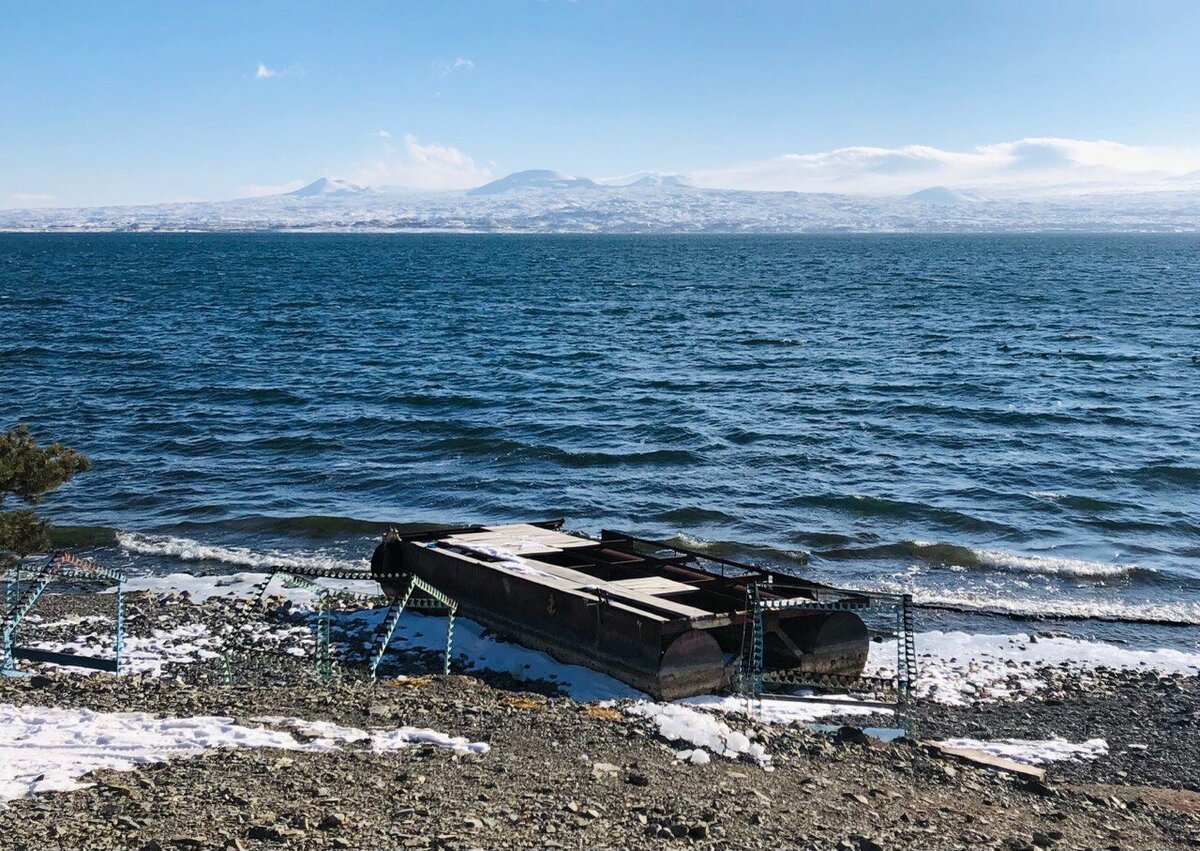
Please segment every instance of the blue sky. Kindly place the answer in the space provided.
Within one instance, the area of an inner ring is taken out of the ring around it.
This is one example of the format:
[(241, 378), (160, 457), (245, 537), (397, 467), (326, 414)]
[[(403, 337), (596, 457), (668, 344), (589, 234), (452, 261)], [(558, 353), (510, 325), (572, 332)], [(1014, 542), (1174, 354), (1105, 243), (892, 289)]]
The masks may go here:
[(1026, 139), (1112, 140), (1138, 150), (1137, 167), (1157, 163), (1157, 150), (1173, 152), (1163, 160), (1182, 171), (1200, 141), (1200, 1), (983, 3), (631, 2), (608, 0), (427, 3), (0, 2), (0, 206), (68, 205), (221, 198), (291, 186), (325, 174), (423, 188), (466, 186), (519, 169), (544, 167), (601, 178), (649, 169), (709, 175), (707, 182), (761, 188), (807, 186), (758, 163), (797, 164), (786, 155), (820, 155), (853, 145), (894, 150), (917, 145), (952, 153)]

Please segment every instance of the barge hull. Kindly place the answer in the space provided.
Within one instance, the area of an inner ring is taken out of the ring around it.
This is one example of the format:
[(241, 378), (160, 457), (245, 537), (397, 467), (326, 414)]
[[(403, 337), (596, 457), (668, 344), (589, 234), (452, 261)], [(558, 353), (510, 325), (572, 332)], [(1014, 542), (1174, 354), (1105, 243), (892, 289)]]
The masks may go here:
[[(559, 523), (464, 527), (403, 536), (390, 532), (374, 553), (371, 568), (389, 594), (403, 582), (388, 577), (416, 575), (455, 598), (466, 616), (523, 645), (546, 652), (561, 662), (583, 665), (611, 676), (664, 701), (728, 688), (736, 661), (743, 652), (745, 582), (761, 580), (759, 572), (746, 574), (742, 566), (726, 562), (737, 576), (721, 576), (697, 568), (687, 552), (652, 553), (637, 539), (606, 531), (600, 542), (559, 531)], [(843, 612), (795, 615), (771, 614), (764, 649), (769, 660), (783, 667), (807, 666), (815, 672), (858, 676), (866, 660), (866, 629), (855, 615)]]

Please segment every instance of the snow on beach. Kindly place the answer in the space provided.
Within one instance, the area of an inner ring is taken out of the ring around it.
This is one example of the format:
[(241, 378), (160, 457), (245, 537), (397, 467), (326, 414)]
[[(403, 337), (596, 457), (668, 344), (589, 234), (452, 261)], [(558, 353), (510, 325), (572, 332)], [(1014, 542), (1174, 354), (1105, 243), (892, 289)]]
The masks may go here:
[[(814, 723), (829, 717), (887, 715), (889, 710), (858, 705), (852, 697), (833, 696), (809, 702), (706, 695), (665, 703), (654, 702), (626, 684), (582, 666), (560, 663), (548, 654), (502, 640), (467, 618), (456, 620), (454, 651), (472, 669), (506, 673), (517, 679), (551, 681), (577, 702), (634, 699), (625, 711), (650, 722), (664, 738), (687, 746), (676, 753), (681, 760), (702, 764), (713, 756), (754, 761), (767, 768), (771, 757), (748, 729), (737, 729), (736, 717), (760, 724)], [(1025, 633), (1001, 634), (929, 631), (916, 635), (919, 669), (916, 695), (948, 706), (965, 706), (975, 702), (1019, 701), (1048, 687), (1047, 668), (1065, 672), (1082, 672), (1102, 668), (1195, 675), (1200, 672), (1200, 654), (1168, 649), (1136, 650), (1101, 642), (1065, 637), (1035, 637)], [(126, 639), (128, 671), (160, 676), (166, 663), (187, 664), (217, 657), (225, 641), (201, 624), (155, 631), (152, 637)], [(216, 598), (238, 599), (257, 595), (268, 573), (246, 572), (223, 576), (193, 576), (185, 573), (131, 579), (128, 588), (161, 594), (182, 593), (198, 603)], [(424, 733), (405, 727), (387, 736), (296, 719), (264, 718), (259, 721), (285, 726), (326, 743), (370, 740), (371, 747), (380, 751)], [(335, 614), (335, 646), (369, 649), (384, 612), (383, 608), (340, 611)], [(1004, 748), (1026, 760), (1075, 758), (1084, 752), (1102, 755), (1093, 741), (1077, 745), (1053, 739), (1055, 743), (1011, 741), (978, 745), (979, 749)], [(403, 617), (394, 639), (394, 647), (438, 651), (445, 646), (444, 622), (440, 618)], [(246, 625), (262, 633), (255, 638), (297, 644), (290, 649), (301, 655), (313, 640), (304, 626), (277, 628)], [(872, 643), (867, 672), (887, 676), (894, 670), (895, 640)], [(312, 591), (275, 582), (269, 590), (303, 609), (316, 600)], [(368, 594), (376, 590), (372, 582), (353, 582), (355, 592)], [(444, 747), (470, 747), (464, 741), (434, 741)], [(330, 580), (326, 583), (332, 591), (348, 584)]]
[[(157, 629), (149, 636), (124, 636), (120, 663), (122, 673), (161, 676), (167, 664), (188, 664), (216, 658), (220, 655), (215, 648), (222, 646), (220, 640), (213, 636), (205, 624), (188, 624), (166, 629)], [(82, 635), (67, 641), (39, 640), (28, 642), (33, 648), (55, 652), (94, 656), (113, 656), (114, 641), (110, 626), (98, 633)], [(82, 673), (83, 669), (64, 669)]]
[(762, 744), (752, 741), (753, 731), (738, 731), (716, 716), (685, 705), (670, 703), (637, 702), (626, 709), (629, 714), (646, 718), (653, 723), (662, 737), (672, 741), (691, 743), (695, 748), (678, 751), (677, 759), (703, 765), (709, 761), (709, 753), (734, 759), (744, 756), (764, 766), (769, 765), (770, 758)]
[[(1200, 653), (1173, 649), (1137, 650), (1109, 643), (1068, 637), (1035, 637), (1028, 633), (986, 634), (934, 631), (917, 633), (918, 669), (917, 696), (948, 705), (963, 706), (975, 701), (1017, 701), (1047, 687), (1043, 671), (1047, 667), (1082, 673), (1097, 668), (1191, 675), (1200, 675)], [(583, 701), (646, 697), (624, 683), (582, 666), (560, 663), (545, 653), (503, 641), (467, 618), (457, 619), (454, 650), (476, 668), (508, 673), (518, 679), (555, 681), (573, 699)], [(163, 593), (184, 593), (199, 602), (216, 596), (237, 597), (252, 594), (269, 575), (264, 573), (241, 573), (225, 576), (196, 576), (180, 573), (132, 579), (127, 587)], [(419, 617), (403, 618), (395, 636), (396, 646), (434, 650), (444, 647), (444, 632), (439, 622)], [(813, 720), (835, 712), (818, 705), (774, 701), (749, 707), (764, 721)], [(339, 623), (351, 634), (369, 638), (382, 615), (380, 609), (339, 614)], [(895, 640), (872, 642), (867, 672), (889, 677), (894, 670)], [(270, 589), (299, 605), (311, 605), (315, 598), (310, 590), (286, 587), (277, 582)], [(710, 698), (702, 707), (723, 712), (747, 712), (745, 700)], [(842, 705), (836, 710), (839, 715), (879, 712)], [(355, 586), (373, 586), (368, 582), (354, 582)], [(365, 588), (353, 588), (360, 593), (371, 593)]]
[[(1200, 653), (1172, 649), (1136, 650), (1109, 643), (1068, 637), (1034, 637), (1027, 633), (1003, 634), (974, 634), (963, 632), (928, 631), (916, 634), (919, 675), (915, 691), (917, 696), (948, 705), (964, 706), (974, 701), (1019, 700), (1045, 688), (1046, 682), (1039, 674), (1040, 668), (1051, 667), (1070, 672), (1084, 672), (1101, 668), (1134, 671), (1152, 671), (1162, 675), (1179, 674), (1200, 676)], [(888, 677), (895, 668), (896, 641), (873, 642), (867, 670)]]
[[(1079, 671), (1101, 667), (1172, 674), (1200, 675), (1200, 653), (1173, 649), (1137, 650), (1105, 642), (1068, 637), (1035, 637), (1026, 632), (987, 634), (932, 630), (916, 634), (919, 672), (918, 695), (953, 705), (979, 699), (990, 700), (1015, 699), (1042, 688), (1035, 671), (1042, 665)], [(455, 649), (478, 668), (510, 673), (519, 679), (547, 679), (559, 683), (572, 698), (582, 701), (641, 697), (641, 693), (616, 680), (581, 666), (559, 663), (547, 654), (501, 640), (467, 618), (456, 619)], [(256, 594), (269, 573), (244, 572), (230, 575), (200, 576), (185, 573), (131, 578), (126, 590), (185, 594), (196, 603), (217, 597), (235, 599)], [(397, 631), (396, 645), (435, 650), (444, 647), (444, 632), (436, 619), (405, 617)], [(888, 675), (895, 669), (896, 641), (872, 642), (867, 672)], [(339, 613), (339, 624), (354, 633), (373, 628), (382, 616), (381, 610)], [(306, 588), (289, 588), (277, 581), (268, 589), (299, 606), (313, 605), (316, 595)], [(344, 589), (361, 594), (378, 593), (377, 585), (369, 581), (320, 580), (330, 590)]]
[(1110, 750), (1105, 739), (1091, 739), (1078, 744), (1059, 738), (1044, 740), (1006, 739), (987, 741), (969, 738), (942, 739), (938, 744), (952, 748), (978, 750), (1028, 765), (1042, 765), (1065, 760), (1094, 760), (1107, 755)]
[(375, 753), (399, 749), (414, 744), (427, 744), (452, 750), (459, 753), (486, 754), (491, 747), (485, 742), (471, 742), (464, 737), (455, 737), (430, 729), (407, 726), (389, 730), (365, 731), (357, 728), (347, 727), (324, 721), (276, 716), (265, 716), (251, 719), (256, 722), (277, 726), (289, 727), (306, 736), (315, 737), (318, 742), (355, 742), (368, 740)]
[[(460, 617), (455, 619), (454, 648), (455, 656), (463, 656), (473, 667), (508, 674), (522, 680), (547, 680), (560, 685), (569, 696), (580, 701), (645, 697), (642, 693), (619, 681), (582, 666), (562, 663), (545, 653), (501, 640), (474, 621)], [(239, 599), (257, 595), (269, 573), (243, 572), (224, 576), (195, 576), (185, 573), (131, 578), (126, 585), (127, 591), (148, 591), (159, 594), (184, 593), (194, 602), (204, 602), (214, 598)], [(410, 649), (443, 650), (445, 642), (444, 622), (439, 618), (404, 616), (397, 627), (392, 647)], [(368, 645), (384, 615), (384, 608), (336, 613), (336, 625)], [(277, 580), (269, 588), (269, 594), (282, 596), (297, 606), (312, 606), (316, 600), (315, 592), (305, 588), (289, 588)], [(372, 581), (318, 580), (324, 587), (366, 595), (379, 594), (378, 586)]]
[(305, 735), (318, 737), (303, 743), (287, 732), (238, 724), (228, 717), (158, 718), (147, 713), (95, 712), (85, 709), (66, 709), (0, 704), (0, 802), (39, 792), (68, 791), (89, 785), (78, 779), (89, 772), (100, 770), (128, 771), (140, 764), (197, 756), (217, 747), (259, 747), (307, 751), (326, 751), (339, 748), (338, 742), (348, 743), (368, 739), (376, 752), (406, 747), (411, 744), (428, 744), (465, 753), (485, 754), (490, 746), (431, 730), (408, 727), (389, 730), (366, 731), (292, 719), (256, 719), (263, 723), (290, 726)]
[[(382, 753), (416, 744), (428, 744), (461, 753), (486, 754), (490, 746), (430, 729), (408, 726), (372, 731), (319, 720), (280, 716), (251, 717), (248, 727), (220, 717), (161, 719), (138, 713), (108, 713), (2, 705), (0, 709), (0, 801), (40, 791), (79, 788), (83, 774), (96, 769), (128, 770), (139, 763), (194, 756), (214, 747), (272, 747), (319, 752), (354, 747)], [(771, 771), (774, 759), (755, 729), (772, 724), (814, 724), (828, 718), (887, 716), (889, 710), (861, 705), (853, 697), (834, 695), (810, 702), (708, 695), (658, 703), (625, 684), (582, 666), (560, 663), (549, 655), (502, 640), (466, 617), (456, 621), (454, 651), (470, 668), (508, 673), (517, 679), (555, 682), (577, 702), (630, 700), (621, 707), (628, 716), (642, 719), (672, 746), (677, 761), (700, 766), (714, 759), (742, 760)], [(918, 696), (950, 706), (968, 706), (975, 702), (1018, 701), (1051, 686), (1045, 668), (1065, 672), (1085, 672), (1099, 668), (1197, 675), (1200, 670), (1200, 654), (1174, 650), (1135, 650), (1112, 644), (1066, 637), (927, 631), (916, 636), (919, 659)], [(244, 637), (204, 623), (173, 624), (168, 609), (150, 635), (127, 635), (123, 671), (161, 677), (173, 666), (198, 663), (218, 658), (229, 640)], [(227, 576), (193, 576), (185, 573), (131, 579), (129, 587), (162, 595), (183, 594), (194, 602), (244, 599), (258, 595), (269, 573), (245, 572)], [(1036, 766), (1058, 761), (1096, 760), (1109, 754), (1103, 738), (1074, 743), (1060, 738), (993, 740), (947, 738), (942, 744), (985, 751)], [(335, 648), (371, 648), (384, 608), (334, 611)], [(395, 647), (439, 651), (445, 646), (445, 623), (440, 617), (403, 617), (394, 639)], [(240, 625), (255, 642), (275, 642), (287, 652), (312, 653), (312, 632), (302, 623), (280, 625), (252, 622)], [(92, 654), (111, 649), (105, 623), (80, 618), (77, 625), (89, 634), (39, 645), (51, 649)], [(275, 581), (269, 588), (302, 614), (317, 601), (312, 590)], [(888, 674), (895, 659), (895, 641), (872, 642), (868, 673)], [(357, 582), (356, 592), (374, 593), (374, 582)], [(76, 623), (46, 622), (46, 628), (69, 628)], [(346, 586), (330, 580), (331, 591)]]

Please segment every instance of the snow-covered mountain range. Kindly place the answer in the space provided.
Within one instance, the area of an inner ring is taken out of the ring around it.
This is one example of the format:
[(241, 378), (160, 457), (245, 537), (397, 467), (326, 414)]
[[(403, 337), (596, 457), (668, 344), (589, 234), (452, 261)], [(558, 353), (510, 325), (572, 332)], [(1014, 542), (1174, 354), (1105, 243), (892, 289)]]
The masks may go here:
[(224, 201), (60, 209), (0, 210), (0, 231), (391, 231), (653, 233), (850, 232), (1019, 232), (1042, 231), (1109, 232), (1200, 232), (1200, 191), (1188, 181), (1175, 190), (1041, 193), (1030, 197), (934, 186), (906, 195), (884, 196), (696, 188), (685, 176), (642, 173), (601, 181), (544, 170), (520, 171), (471, 190), (427, 193), (364, 186), (336, 178), (322, 178), (286, 194)]

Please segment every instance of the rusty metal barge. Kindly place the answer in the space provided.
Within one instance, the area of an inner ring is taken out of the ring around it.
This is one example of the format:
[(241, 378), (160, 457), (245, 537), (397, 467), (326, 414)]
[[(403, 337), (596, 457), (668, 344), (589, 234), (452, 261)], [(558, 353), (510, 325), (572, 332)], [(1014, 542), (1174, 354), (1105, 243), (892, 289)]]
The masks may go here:
[(745, 677), (772, 677), (781, 682), (851, 679), (862, 675), (869, 648), (868, 629), (857, 612), (876, 603), (866, 592), (846, 591), (744, 563), (605, 529), (597, 539), (563, 531), (561, 521), (449, 528), (405, 534), (389, 532), (372, 556), (372, 571), (388, 594), (398, 593), (398, 577), (416, 576), (455, 598), (466, 616), (521, 644), (547, 652), (560, 661), (597, 669), (662, 700), (727, 689)]

